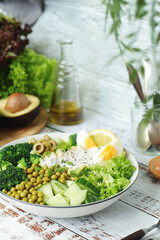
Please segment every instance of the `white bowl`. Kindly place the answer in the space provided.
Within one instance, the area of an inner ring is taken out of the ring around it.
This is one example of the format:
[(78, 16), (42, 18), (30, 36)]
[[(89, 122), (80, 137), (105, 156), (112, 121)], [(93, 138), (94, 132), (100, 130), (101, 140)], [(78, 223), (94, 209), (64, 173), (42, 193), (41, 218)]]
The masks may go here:
[[(137, 162), (133, 156), (126, 150), (125, 149), (126, 155), (126, 157), (131, 161), (133, 166), (135, 166), (136, 170), (131, 177), (129, 186), (117, 194), (111, 197), (91, 203), (79, 205), (77, 206), (65, 206), (63, 207), (51, 206), (34, 204), (15, 199), (1, 192), (0, 191), (0, 196), (4, 199), (8, 201), (15, 206), (29, 213), (42, 216), (56, 218), (67, 218), (78, 217), (87, 215), (92, 214), (101, 210), (111, 205), (124, 195), (127, 190), (134, 184), (137, 178), (139, 169), (138, 166)], [(38, 140), (42, 139), (45, 134), (37, 134), (39, 135), (34, 135), (16, 140), (4, 146), (2, 147), (4, 147), (8, 145), (14, 145), (18, 143), (28, 142), (31, 138), (32, 137), (33, 137), (37, 140)], [(69, 133), (47, 133), (47, 135), (54, 139), (58, 137), (62, 138), (63, 140), (68, 141)]]

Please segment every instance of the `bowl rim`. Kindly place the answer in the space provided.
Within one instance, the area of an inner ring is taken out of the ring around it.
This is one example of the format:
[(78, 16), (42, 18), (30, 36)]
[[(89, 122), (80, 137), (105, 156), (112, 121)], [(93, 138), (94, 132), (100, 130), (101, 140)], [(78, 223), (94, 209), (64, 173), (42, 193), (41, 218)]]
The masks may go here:
[[(53, 206), (43, 205), (32, 203), (26, 202), (18, 199), (12, 198), (14, 197), (9, 196), (1, 191), (0, 190), (0, 195), (4, 196), (4, 198), (7, 198), (13, 201), (35, 207), (49, 208), (52, 209), (73, 209), (79, 207), (77, 208), (82, 208), (88, 206), (97, 205), (95, 204), (100, 204), (113, 199), (121, 195), (127, 191), (137, 180), (139, 172), (139, 168), (138, 163), (133, 155), (125, 148), (124, 149), (127, 155), (128, 153), (133, 159), (135, 164), (136, 169), (131, 178), (134, 176), (133, 182), (129, 184), (126, 188), (114, 195), (104, 199), (89, 203), (81, 204), (82, 205), (68, 206)], [(59, 134), (69, 135), (73, 133), (63, 132), (54, 132), (52, 133), (42, 133), (25, 137), (24, 138), (20, 138), (10, 142), (10, 143), (5, 144), (4, 146), (0, 147), (0, 150), (9, 145), (14, 145), (18, 143), (18, 141), (22, 141), (31, 137), (38, 137), (46, 135)], [(134, 175), (135, 173), (135, 177)]]

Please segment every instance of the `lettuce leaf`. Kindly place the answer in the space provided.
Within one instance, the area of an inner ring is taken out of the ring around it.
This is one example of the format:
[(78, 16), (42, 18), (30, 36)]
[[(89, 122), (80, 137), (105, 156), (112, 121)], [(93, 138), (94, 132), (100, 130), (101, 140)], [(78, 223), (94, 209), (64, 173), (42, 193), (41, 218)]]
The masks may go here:
[(107, 198), (116, 194), (126, 188), (130, 183), (130, 179), (133, 173), (136, 169), (135, 168), (131, 163), (132, 162), (125, 157), (125, 152), (123, 152), (120, 156), (110, 159), (112, 160), (105, 161), (104, 165), (96, 164), (85, 168), (80, 171), (77, 169), (70, 171), (70, 175), (80, 177), (80, 176), (84, 177), (87, 181), (91, 182), (95, 187), (99, 188), (100, 192), (100, 198), (102, 199)]
[(6, 97), (15, 92), (20, 92), (22, 93), (35, 95), (39, 97), (41, 101), (41, 104), (45, 107), (50, 107), (51, 98), (53, 93), (55, 82), (56, 69), (57, 65), (57, 60), (48, 58), (45, 56), (37, 53), (33, 50), (27, 47), (22, 54), (17, 57), (17, 59), (13, 60), (9, 67), (2, 69), (0, 73), (0, 98)]

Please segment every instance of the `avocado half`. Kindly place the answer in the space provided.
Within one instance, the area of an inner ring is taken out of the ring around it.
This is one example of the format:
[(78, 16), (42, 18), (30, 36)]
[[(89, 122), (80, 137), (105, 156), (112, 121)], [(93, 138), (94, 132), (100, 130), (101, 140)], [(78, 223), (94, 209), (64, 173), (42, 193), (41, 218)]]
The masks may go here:
[(26, 125), (35, 119), (38, 114), (39, 114), (40, 108), (40, 99), (37, 97), (33, 95), (25, 94), (30, 103), (28, 107), (22, 110), (15, 113), (8, 112), (6, 109), (6, 106), (8, 98), (2, 99), (0, 101), (0, 120), (5, 124), (7, 124), (11, 126), (13, 125), (18, 126)]

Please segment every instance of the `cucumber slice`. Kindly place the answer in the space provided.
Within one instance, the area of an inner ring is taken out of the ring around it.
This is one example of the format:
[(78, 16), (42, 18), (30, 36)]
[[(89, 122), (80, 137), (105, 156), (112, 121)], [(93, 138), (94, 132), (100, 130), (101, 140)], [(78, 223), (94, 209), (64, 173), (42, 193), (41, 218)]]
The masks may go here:
[(65, 198), (59, 193), (57, 194), (56, 195), (51, 197), (46, 200), (46, 204), (50, 206), (68, 206), (69, 205)]
[(81, 188), (77, 185), (79, 184), (74, 183), (66, 190), (68, 191), (64, 192), (64, 196), (71, 198), (69, 197), (71, 196), (73, 192), (77, 192), (81, 191)]
[(85, 190), (76, 191), (71, 194), (70, 197), (70, 205), (73, 206), (82, 204), (85, 200), (86, 198), (87, 192), (86, 188)]
[(85, 190), (81, 190), (81, 189), (78, 184), (77, 185), (74, 181), (74, 184), (73, 182), (65, 193), (64, 191), (64, 196), (68, 197), (70, 201), (70, 205), (75, 206), (75, 205), (79, 205), (84, 202), (86, 197), (87, 192), (86, 188)]
[(66, 190), (67, 192), (68, 187), (64, 184), (56, 180), (51, 180), (51, 186), (54, 193), (55, 194), (61, 193), (63, 195)]
[(85, 201), (85, 203), (89, 203), (94, 202), (100, 200), (100, 196), (95, 195), (89, 192), (88, 191)]
[(43, 192), (44, 196), (43, 199), (46, 204), (46, 200), (49, 198), (54, 196), (53, 193), (51, 186), (51, 185), (52, 184), (48, 183), (41, 186), (41, 187), (36, 190), (39, 192)]
[(67, 179), (65, 184), (69, 187), (74, 183), (76, 182), (74, 181), (68, 180)]
[(88, 181), (84, 178), (80, 177), (76, 182), (80, 187), (82, 189), (86, 189), (90, 192), (96, 195), (99, 195), (100, 194), (100, 190), (94, 186), (91, 182)]

